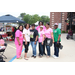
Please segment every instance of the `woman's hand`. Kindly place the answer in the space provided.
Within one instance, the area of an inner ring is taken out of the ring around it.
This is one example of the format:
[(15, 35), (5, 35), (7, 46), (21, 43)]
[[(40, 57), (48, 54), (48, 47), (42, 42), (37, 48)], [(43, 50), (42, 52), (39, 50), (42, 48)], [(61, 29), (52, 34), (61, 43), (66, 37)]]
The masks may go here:
[(36, 41), (34, 43), (36, 46)]
[(59, 44), (59, 41), (57, 41), (57, 44)]
[(54, 44), (54, 41), (53, 42)]
[(0, 46), (5, 46), (2, 44), (0, 44)]
[(20, 41), (19, 44), (20, 45), (21, 45)]
[(27, 41), (25, 41), (25, 45), (27, 45)]
[(42, 44), (43, 46), (43, 41)]
[(45, 38), (46, 38), (45, 34), (44, 37)]

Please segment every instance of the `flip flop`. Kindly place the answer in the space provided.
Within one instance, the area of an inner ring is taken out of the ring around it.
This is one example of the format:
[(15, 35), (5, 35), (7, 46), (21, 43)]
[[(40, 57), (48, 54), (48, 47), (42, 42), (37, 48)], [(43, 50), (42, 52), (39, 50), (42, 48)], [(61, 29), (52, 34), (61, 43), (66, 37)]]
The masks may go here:
[(29, 59), (25, 58), (23, 59), (27, 60)]
[(22, 57), (18, 58), (16, 59), (22, 59)]

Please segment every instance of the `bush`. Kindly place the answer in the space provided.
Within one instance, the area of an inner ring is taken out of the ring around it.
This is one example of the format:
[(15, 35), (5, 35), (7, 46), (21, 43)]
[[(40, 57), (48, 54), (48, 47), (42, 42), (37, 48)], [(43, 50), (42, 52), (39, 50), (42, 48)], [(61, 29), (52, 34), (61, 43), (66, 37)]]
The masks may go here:
[(65, 33), (65, 31), (62, 31), (62, 33)]
[(68, 31), (65, 32), (68, 33)]

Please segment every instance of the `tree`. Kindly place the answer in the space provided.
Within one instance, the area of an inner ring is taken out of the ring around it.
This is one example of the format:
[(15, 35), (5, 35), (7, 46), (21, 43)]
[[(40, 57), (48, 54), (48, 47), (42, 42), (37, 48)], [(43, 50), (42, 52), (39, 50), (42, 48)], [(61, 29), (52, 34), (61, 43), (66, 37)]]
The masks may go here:
[(36, 15), (33, 15), (34, 22), (40, 21), (41, 18), (40, 17), (38, 14), (34, 14)]
[(20, 16), (22, 19), (23, 21), (23, 19), (26, 14), (27, 13), (21, 13)]
[(42, 17), (41, 15), (41, 21), (45, 22), (43, 23), (46, 24), (46, 22), (50, 22), (50, 18), (47, 16), (43, 15)]
[(30, 24), (30, 25), (34, 23), (35, 23), (40, 20), (40, 16), (36, 14), (35, 15), (31, 15), (27, 14), (28, 15), (25, 15), (23, 19), (25, 22)]
[(31, 24), (31, 18), (32, 16), (28, 14), (24, 16), (23, 20), (27, 23)]
[(31, 24), (30, 25), (37, 22), (38, 21), (43, 21), (45, 26), (46, 22), (50, 22), (50, 18), (49, 17), (44, 15), (40, 17), (38, 14), (30, 15), (25, 13), (21, 13), (20, 16), (22, 19), (23, 20), (27, 23)]

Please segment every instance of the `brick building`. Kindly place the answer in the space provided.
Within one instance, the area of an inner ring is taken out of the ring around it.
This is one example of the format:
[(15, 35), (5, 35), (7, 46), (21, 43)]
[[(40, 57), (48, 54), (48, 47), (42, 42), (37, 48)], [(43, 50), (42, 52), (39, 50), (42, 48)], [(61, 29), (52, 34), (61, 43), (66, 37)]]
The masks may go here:
[(67, 12), (50, 12), (50, 26), (53, 30), (54, 27), (54, 23), (58, 23), (60, 25), (58, 26), (61, 30), (62, 31), (66, 31), (67, 29), (67, 25), (65, 21), (66, 19), (67, 21)]

